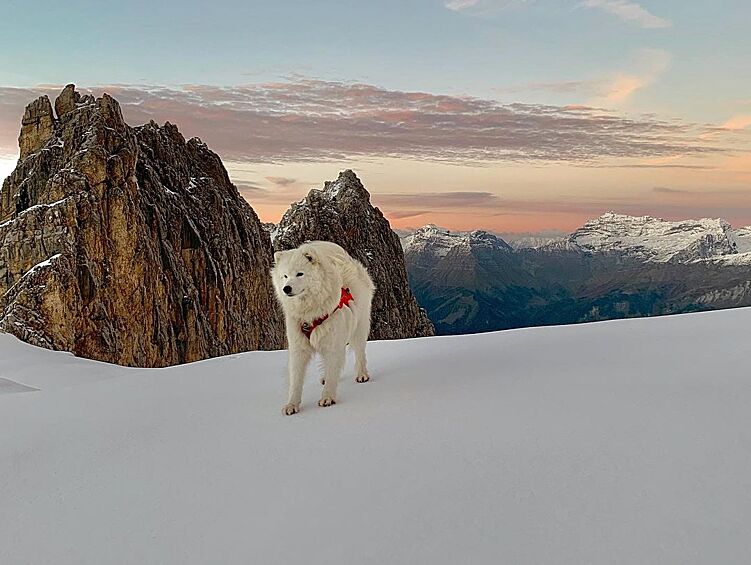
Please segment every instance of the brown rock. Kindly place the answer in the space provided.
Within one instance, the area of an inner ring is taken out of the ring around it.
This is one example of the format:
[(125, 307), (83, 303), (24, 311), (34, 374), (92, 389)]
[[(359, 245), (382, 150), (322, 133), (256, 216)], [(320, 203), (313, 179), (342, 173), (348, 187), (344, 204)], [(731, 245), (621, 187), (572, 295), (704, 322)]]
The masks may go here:
[(81, 98), (80, 94), (75, 89), (75, 85), (71, 84), (68, 84), (56, 99), (54, 104), (57, 117), (59, 118), (76, 108), (76, 104), (80, 102)]
[(372, 312), (371, 339), (396, 339), (434, 335), (434, 329), (426, 313), (417, 303), (408, 284), (402, 247), (397, 235), (379, 209), (371, 205), (370, 196), (353, 171), (347, 170), (340, 174), (336, 181), (325, 183), (323, 190), (312, 189), (304, 200), (292, 205), (285, 214), (277, 228), (274, 243), (275, 250), (284, 250), (296, 247), (306, 241), (325, 240), (337, 243), (365, 265), (374, 281), (376, 286)]
[(19, 137), (20, 159), (22, 159), (42, 148), (50, 139), (54, 134), (54, 128), (55, 122), (51, 104), (47, 96), (41, 96), (26, 107), (24, 115), (22, 119), (22, 125)]
[(26, 143), (27, 152), (2, 186), (0, 204), (0, 266), (0, 330), (9, 332), (30, 343), (100, 360), (134, 366), (164, 366), (253, 349), (272, 349), (284, 346), (283, 326), (273, 299), (268, 272), (271, 265), (271, 242), (257, 217), (232, 184), (218, 156), (197, 139), (186, 141), (174, 125), (152, 123), (133, 129), (124, 122), (118, 103), (110, 97), (81, 97), (69, 85), (55, 103), (60, 117), (56, 123), (39, 99), (27, 108), (20, 140), (31, 140), (28, 120), (35, 116), (39, 125), (48, 115), (51, 132)]

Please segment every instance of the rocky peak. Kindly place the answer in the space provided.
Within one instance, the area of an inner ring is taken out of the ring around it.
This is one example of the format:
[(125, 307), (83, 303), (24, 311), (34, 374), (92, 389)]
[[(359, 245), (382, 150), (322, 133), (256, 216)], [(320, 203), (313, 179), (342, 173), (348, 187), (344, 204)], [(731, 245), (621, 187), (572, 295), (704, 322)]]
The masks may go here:
[(360, 180), (352, 170), (348, 169), (341, 172), (335, 181), (325, 181), (323, 191), (325, 197), (334, 198), (342, 196), (352, 198), (366, 199), (369, 201), (370, 195), (362, 184)]
[(419, 307), (408, 285), (403, 252), (398, 238), (379, 209), (372, 206), (369, 194), (353, 171), (348, 170), (341, 173), (335, 181), (326, 182), (322, 190), (312, 189), (306, 198), (292, 205), (278, 224), (274, 241), (275, 250), (284, 250), (296, 247), (306, 241), (325, 240), (337, 243), (365, 265), (376, 285), (373, 307), (371, 339), (392, 339), (433, 335), (434, 330), (424, 310)]
[(501, 238), (484, 230), (475, 230), (468, 232), (452, 232), (447, 229), (439, 227), (433, 224), (429, 224), (402, 238), (402, 242), (405, 252), (411, 255), (428, 254), (437, 257), (444, 257), (450, 253), (467, 253), (481, 249), (505, 252), (513, 252), (512, 248)]
[(513, 249), (502, 239), (494, 234), (491, 233), (484, 230), (475, 230), (470, 232), (467, 236), (468, 245), (471, 247), (481, 247), (509, 252)]
[(274, 302), (268, 274), (272, 256), (270, 240), (251, 207), (239, 196), (218, 156), (197, 139), (185, 140), (174, 125), (159, 126), (154, 122), (135, 129), (125, 124), (118, 102), (106, 94), (99, 98), (79, 95), (69, 84), (55, 101), (56, 117), (46, 96), (31, 103), (24, 114), (19, 142), (22, 150), (18, 165), (2, 185), (0, 204), (0, 328), (38, 346), (71, 351), (82, 356), (126, 365), (162, 366), (252, 349), (269, 349), (283, 346), (283, 328)]
[(25, 110), (19, 137), (20, 158), (23, 159), (42, 148), (54, 134), (55, 119), (49, 98), (45, 95), (40, 97), (28, 105)]
[(55, 101), (55, 111), (57, 116), (61, 117), (69, 112), (74, 110), (81, 101), (81, 96), (75, 89), (75, 85), (71, 84), (67, 84)]

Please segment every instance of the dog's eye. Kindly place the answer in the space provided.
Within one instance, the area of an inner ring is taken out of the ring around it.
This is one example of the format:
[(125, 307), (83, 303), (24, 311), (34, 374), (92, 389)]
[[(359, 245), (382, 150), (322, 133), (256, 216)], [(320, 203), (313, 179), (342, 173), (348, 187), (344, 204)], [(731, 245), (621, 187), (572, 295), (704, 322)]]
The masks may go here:
[(304, 276), (303, 275), (303, 274), (304, 273), (300, 272), (295, 276), (300, 277)]
[(288, 277), (287, 275), (286, 275), (287, 274), (283, 275), (286, 280)]

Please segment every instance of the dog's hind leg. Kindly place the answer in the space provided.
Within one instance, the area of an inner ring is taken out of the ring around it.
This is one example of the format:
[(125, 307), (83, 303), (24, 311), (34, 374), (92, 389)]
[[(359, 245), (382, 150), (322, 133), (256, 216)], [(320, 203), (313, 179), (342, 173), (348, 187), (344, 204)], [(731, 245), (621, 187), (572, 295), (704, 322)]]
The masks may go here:
[(291, 415), (298, 412), (301, 404), (304, 378), (307, 366), (312, 355), (312, 349), (296, 347), (289, 350), (288, 372), (289, 386), (288, 402), (283, 408), (284, 415)]
[(370, 378), (367, 368), (366, 351), (366, 341), (358, 341), (352, 345), (355, 357), (355, 381), (359, 383), (369, 382)]
[(369, 308), (368, 310), (368, 316), (363, 319), (358, 325), (351, 341), (351, 346), (354, 352), (355, 358), (355, 381), (359, 383), (369, 382), (370, 378), (367, 368), (366, 347), (370, 329)]
[(338, 382), (345, 364), (346, 358), (346, 346), (333, 348), (322, 353), (323, 370), (324, 370), (323, 380), (324, 384), (321, 398), (318, 405), (322, 407), (327, 407), (336, 403), (336, 394)]

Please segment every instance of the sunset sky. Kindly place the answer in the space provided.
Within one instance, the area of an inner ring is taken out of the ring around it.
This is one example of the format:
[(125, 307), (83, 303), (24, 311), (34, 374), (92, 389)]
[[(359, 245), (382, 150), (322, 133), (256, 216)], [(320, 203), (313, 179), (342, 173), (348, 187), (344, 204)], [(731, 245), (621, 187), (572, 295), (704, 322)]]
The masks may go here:
[(221, 155), (235, 183), (264, 221), (277, 221), (289, 204), (347, 167), (355, 170), (395, 228), (435, 223), (454, 229), (486, 228), (501, 232), (531, 232), (550, 229), (570, 230), (606, 210), (671, 218), (724, 217), (736, 225), (751, 225), (751, 3), (746, 0), (562, 0), (196, 1), (192, 0), (99, 2), (78, 0), (3, 3), (0, 21), (0, 176), (6, 176), (15, 165), (20, 120), (25, 104), (41, 93), (53, 94), (70, 81), (82, 91), (109, 92), (121, 102), (127, 121), (135, 126), (149, 120), (175, 122), (186, 137), (198, 136)]

